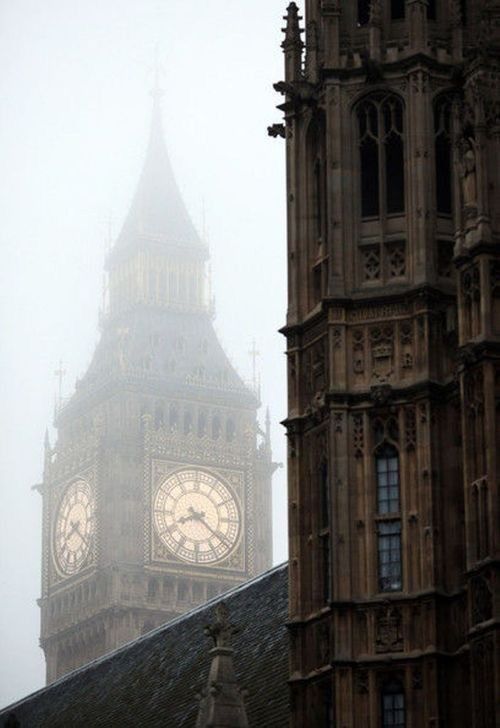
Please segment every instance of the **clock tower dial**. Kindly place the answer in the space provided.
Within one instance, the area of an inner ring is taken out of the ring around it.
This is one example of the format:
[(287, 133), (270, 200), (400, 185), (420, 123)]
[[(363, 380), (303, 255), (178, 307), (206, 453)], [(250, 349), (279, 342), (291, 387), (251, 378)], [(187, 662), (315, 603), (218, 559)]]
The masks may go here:
[(94, 497), (90, 486), (85, 480), (78, 480), (73, 483), (65, 490), (56, 513), (54, 529), (53, 550), (55, 564), (58, 571), (64, 576), (71, 576), (77, 573), (83, 568), (87, 561), (92, 548), (94, 536)]
[(231, 489), (216, 476), (206, 471), (187, 469), (172, 474), (164, 480), (158, 489), (154, 501), (154, 524), (157, 535), (173, 555), (186, 563), (205, 565), (216, 564), (225, 559), (239, 543), (241, 531), (241, 513), (237, 499)]

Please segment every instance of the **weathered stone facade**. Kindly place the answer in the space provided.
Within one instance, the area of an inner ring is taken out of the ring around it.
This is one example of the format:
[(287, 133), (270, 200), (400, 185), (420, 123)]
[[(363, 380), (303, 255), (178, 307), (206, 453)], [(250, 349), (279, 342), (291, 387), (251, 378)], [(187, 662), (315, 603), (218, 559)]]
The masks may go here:
[(354, 2), (337, 0), (306, 0), (304, 27), (295, 3), (290, 4), (285, 21), (285, 80), (274, 87), (283, 95), (284, 125), (275, 124), (269, 132), (286, 138), (287, 158), (289, 307), (287, 320), (289, 412), (286, 424), (289, 443), (290, 603), (292, 726), (462, 726), (493, 727), (496, 723), (494, 702), (499, 683), (498, 620), (500, 341), (499, 271), (500, 215), (500, 2), (428, 0)]
[(272, 559), (271, 524), (271, 478), (274, 467), (271, 457), (269, 419), (263, 432), (257, 421), (258, 397), (239, 377), (222, 349), (212, 325), (213, 311), (207, 294), (206, 267), (208, 252), (191, 222), (177, 188), (163, 140), (157, 97), (150, 142), (141, 178), (129, 215), (108, 259), (109, 291), (107, 309), (101, 319), (101, 337), (89, 368), (70, 400), (57, 412), (58, 441), (53, 449), (47, 441), (43, 486), (43, 580), (41, 604), (42, 646), (46, 655), (49, 682), (268, 569)]

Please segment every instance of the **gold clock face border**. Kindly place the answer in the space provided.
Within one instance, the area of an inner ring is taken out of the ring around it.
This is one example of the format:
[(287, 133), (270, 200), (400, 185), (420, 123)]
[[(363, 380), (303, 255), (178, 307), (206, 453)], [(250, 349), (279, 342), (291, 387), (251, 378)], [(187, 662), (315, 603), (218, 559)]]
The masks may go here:
[[(95, 535), (95, 499), (93, 489), (89, 482), (82, 478), (77, 478), (65, 487), (60, 496), (53, 521), (52, 536), (52, 561), (59, 576), (66, 578), (76, 576), (85, 567), (93, 548)], [(61, 523), (63, 520), (67, 522), (61, 526), (64, 530), (64, 548), (58, 541)], [(68, 557), (64, 564), (61, 552), (68, 552)], [(85, 518), (83, 527), (80, 519)], [(84, 499), (78, 499), (79, 494)], [(69, 560), (69, 555), (75, 556)]]
[(180, 467), (163, 476), (153, 496), (152, 520), (155, 534), (171, 555), (183, 562), (192, 566), (217, 567), (233, 554), (240, 544), (243, 530), (242, 508), (237, 495), (234, 490), (220, 474), (200, 467)]

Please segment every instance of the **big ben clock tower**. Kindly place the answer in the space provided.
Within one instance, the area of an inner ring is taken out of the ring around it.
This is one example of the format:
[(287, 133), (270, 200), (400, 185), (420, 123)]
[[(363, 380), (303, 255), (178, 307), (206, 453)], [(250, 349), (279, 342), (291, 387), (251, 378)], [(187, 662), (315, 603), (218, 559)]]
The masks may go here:
[(101, 337), (89, 368), (56, 418), (57, 442), (53, 449), (47, 439), (43, 486), (43, 577), (41, 605), (41, 643), (45, 652), (49, 682), (270, 567), (271, 563), (271, 480), (273, 469), (268, 420), (263, 432), (257, 422), (258, 397), (242, 381), (227, 358), (215, 334), (206, 287), (207, 250), (193, 226), (176, 185), (163, 138), (159, 99), (156, 93), (150, 139), (144, 167), (127, 219), (107, 261), (109, 301), (101, 322)]

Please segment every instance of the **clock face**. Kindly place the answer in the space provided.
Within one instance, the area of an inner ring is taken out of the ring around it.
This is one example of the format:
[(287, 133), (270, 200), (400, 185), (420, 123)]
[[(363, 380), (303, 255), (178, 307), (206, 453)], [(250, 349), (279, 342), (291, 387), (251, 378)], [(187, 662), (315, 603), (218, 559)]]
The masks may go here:
[(238, 502), (228, 486), (215, 476), (207, 472), (196, 470), (182, 470), (170, 475), (160, 486), (154, 499), (154, 523), (157, 534), (162, 541), (173, 554), (183, 561), (195, 564), (214, 564), (226, 558), (234, 549), (239, 541), (241, 529), (241, 517)]
[(75, 574), (82, 569), (86, 562), (93, 545), (94, 531), (94, 501), (92, 491), (88, 483), (82, 480), (78, 480), (70, 485), (64, 493), (57, 511), (54, 529), (54, 556), (56, 565), (61, 574), (68, 576)]

